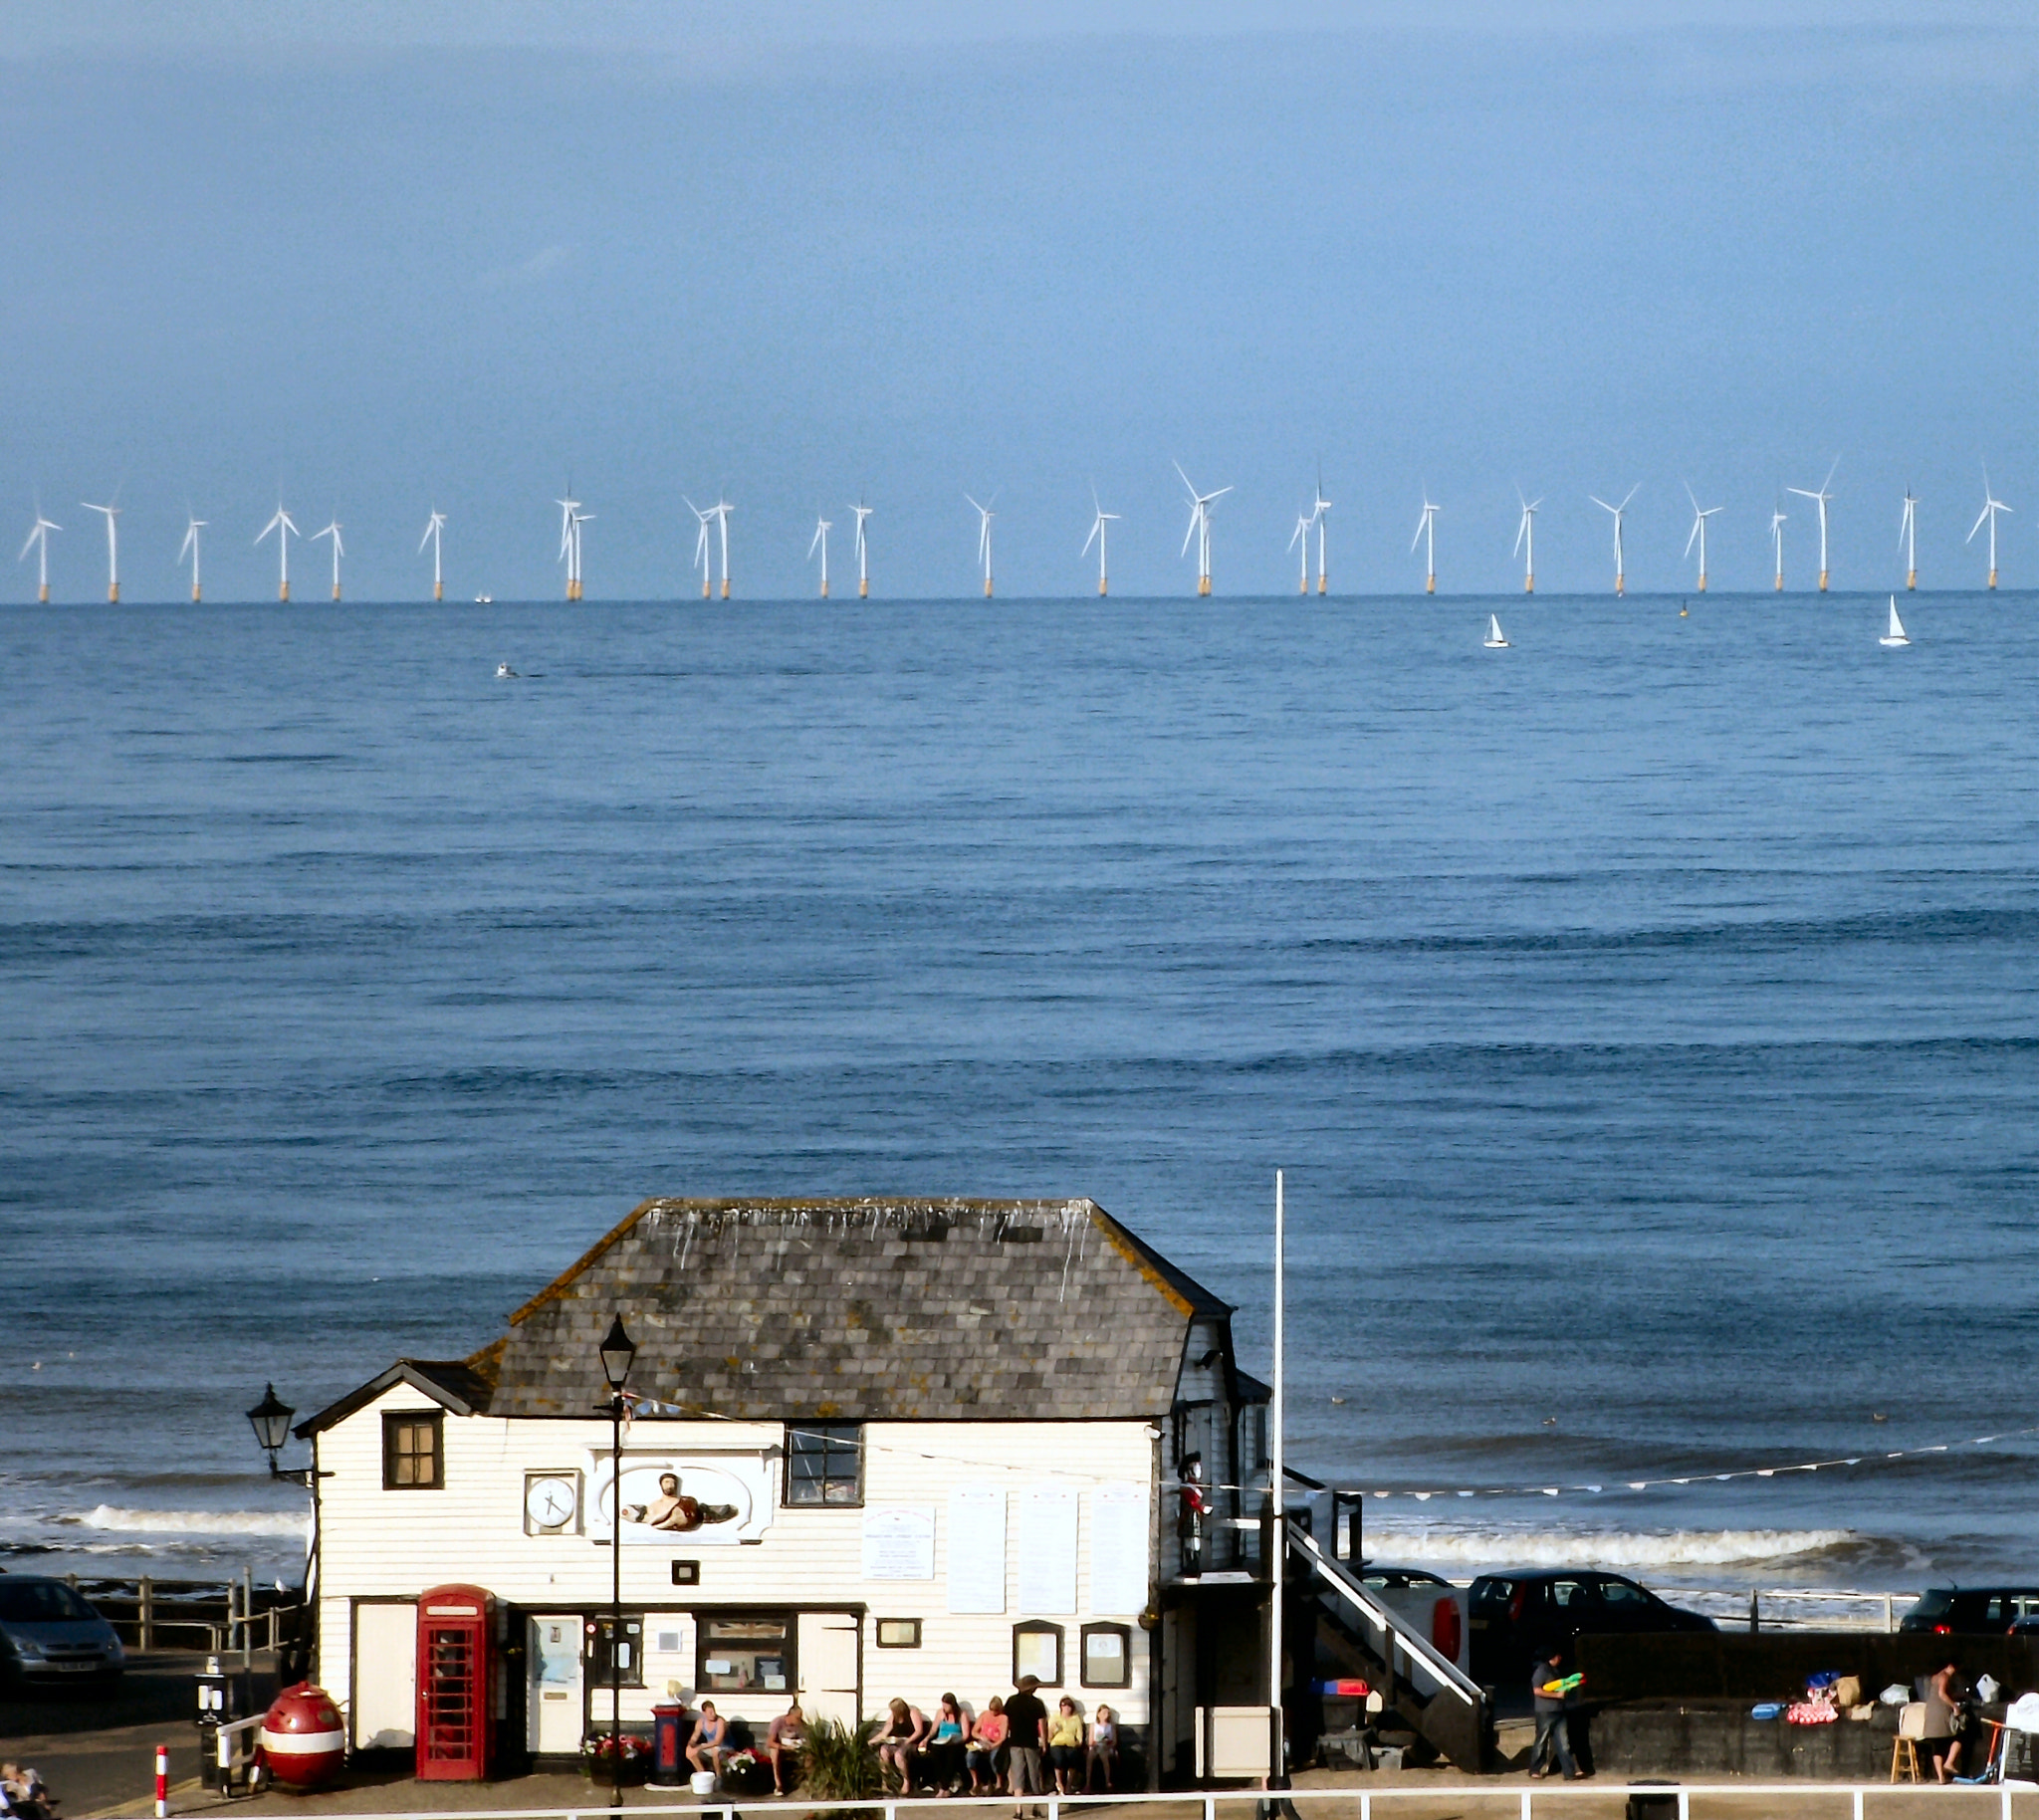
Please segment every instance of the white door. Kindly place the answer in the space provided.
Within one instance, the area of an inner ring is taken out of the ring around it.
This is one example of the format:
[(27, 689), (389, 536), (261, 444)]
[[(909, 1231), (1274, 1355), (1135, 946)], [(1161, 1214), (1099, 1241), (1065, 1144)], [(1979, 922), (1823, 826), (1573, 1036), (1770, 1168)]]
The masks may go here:
[(415, 1744), (416, 1606), (412, 1603), (358, 1603), (353, 1606), (352, 1746), (356, 1749), (413, 1749)]
[(578, 1615), (537, 1615), (530, 1620), (529, 1661), (528, 1747), (537, 1754), (575, 1755), (581, 1747), (583, 1726), (582, 1623)]
[(797, 1620), (797, 1670), (801, 1705), (808, 1717), (832, 1719), (854, 1729), (860, 1718), (859, 1687), (860, 1641), (859, 1619), (847, 1613), (801, 1613)]

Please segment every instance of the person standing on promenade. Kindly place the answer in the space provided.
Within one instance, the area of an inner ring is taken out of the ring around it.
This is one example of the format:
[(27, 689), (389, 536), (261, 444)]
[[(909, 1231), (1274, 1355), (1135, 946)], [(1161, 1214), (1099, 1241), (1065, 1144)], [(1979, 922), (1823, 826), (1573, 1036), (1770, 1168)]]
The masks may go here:
[(1019, 1678), (1014, 1696), (1006, 1703), (1005, 1713), (1009, 1727), (1009, 1787), (1016, 1800), (1015, 1820), (1024, 1820), (1024, 1797), (1029, 1794), (1037, 1796), (1043, 1792), (1042, 1762), (1047, 1726), (1047, 1709), (1035, 1695), (1039, 1680), (1029, 1675)]
[(1565, 1675), (1562, 1646), (1552, 1645), (1540, 1651), (1529, 1675), (1536, 1721), (1536, 1735), (1529, 1772), (1532, 1778), (1540, 1779), (1548, 1774), (1553, 1756), (1567, 1780), (1583, 1779), (1570, 1748), (1568, 1712), (1580, 1679)]

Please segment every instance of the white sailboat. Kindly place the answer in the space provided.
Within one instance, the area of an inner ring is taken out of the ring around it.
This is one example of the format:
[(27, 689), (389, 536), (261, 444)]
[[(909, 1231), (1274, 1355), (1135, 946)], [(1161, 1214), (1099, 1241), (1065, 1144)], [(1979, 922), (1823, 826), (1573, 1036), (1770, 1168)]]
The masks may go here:
[(1888, 630), (1879, 640), (1881, 646), (1894, 648), (1907, 646), (1911, 643), (1900, 618), (1893, 593), (1890, 598)]
[(1484, 648), (1494, 649), (1499, 648), (1510, 648), (1507, 640), (1504, 636), (1498, 622), (1497, 615), (1490, 614), (1488, 635), (1483, 642)]

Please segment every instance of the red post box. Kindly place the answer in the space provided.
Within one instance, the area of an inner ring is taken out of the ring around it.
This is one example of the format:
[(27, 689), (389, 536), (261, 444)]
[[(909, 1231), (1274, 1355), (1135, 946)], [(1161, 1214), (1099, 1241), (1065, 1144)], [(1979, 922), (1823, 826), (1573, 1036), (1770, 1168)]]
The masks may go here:
[(420, 1596), (417, 1607), (416, 1777), (421, 1780), (479, 1780), (485, 1778), (491, 1751), (493, 1596), (479, 1587), (454, 1585), (433, 1589)]

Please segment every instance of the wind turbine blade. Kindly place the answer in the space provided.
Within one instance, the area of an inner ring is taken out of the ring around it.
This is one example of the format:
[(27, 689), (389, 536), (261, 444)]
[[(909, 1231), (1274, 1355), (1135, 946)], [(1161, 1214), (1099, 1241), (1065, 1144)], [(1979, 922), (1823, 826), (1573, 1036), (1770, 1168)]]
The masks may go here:
[(1589, 495), (1591, 501), (1605, 510), (1616, 513), (1617, 509), (1597, 496)]
[(1963, 543), (1972, 542), (1975, 536), (1989, 517), (1990, 507), (1986, 504)]
[(1841, 457), (1838, 452), (1823, 482), (1820, 491), (1824, 496), (1838, 468), (1838, 464)]
[(1193, 499), (1197, 497), (1195, 488), (1181, 467), (1178, 460), (1172, 463)]
[(1689, 556), (1699, 536), (1703, 519), (1703, 515), (1697, 515), (1691, 533), (1690, 531), (1684, 554)]
[(1625, 510), (1639, 489), (1640, 482), (1636, 486), (1632, 486), (1622, 503), (1621, 510)]

